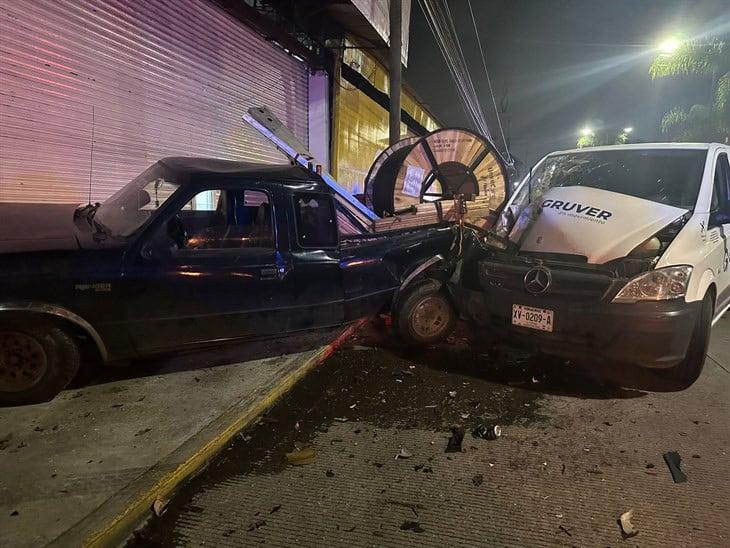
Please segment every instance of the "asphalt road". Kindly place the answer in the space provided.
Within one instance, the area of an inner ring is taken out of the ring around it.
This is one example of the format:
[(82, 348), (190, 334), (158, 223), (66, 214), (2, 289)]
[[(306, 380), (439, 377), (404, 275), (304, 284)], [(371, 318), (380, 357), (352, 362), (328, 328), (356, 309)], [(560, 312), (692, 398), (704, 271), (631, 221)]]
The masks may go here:
[[(687, 391), (675, 392), (652, 377), (594, 362), (584, 366), (508, 352), (481, 354), (460, 335), (441, 346), (414, 353), (398, 347), (381, 324), (365, 332), (307, 378), (175, 498), (161, 517), (154, 518), (129, 541), (131, 546), (349, 545), (486, 545), (544, 546), (565, 545), (718, 546), (730, 544), (730, 420), (730, 320), (722, 320), (717, 326), (702, 379)], [(678, 451), (688, 482), (675, 484), (662, 456), (667, 451)], [(503, 437), (491, 441), (472, 437), (471, 430), (480, 424), (501, 425)], [(631, 510), (638, 535), (626, 541), (617, 521), (621, 513)], [(292, 466), (285, 455), (301, 447), (315, 450), (311, 464)], [(445, 452), (454, 425), (466, 430), (460, 452)]]

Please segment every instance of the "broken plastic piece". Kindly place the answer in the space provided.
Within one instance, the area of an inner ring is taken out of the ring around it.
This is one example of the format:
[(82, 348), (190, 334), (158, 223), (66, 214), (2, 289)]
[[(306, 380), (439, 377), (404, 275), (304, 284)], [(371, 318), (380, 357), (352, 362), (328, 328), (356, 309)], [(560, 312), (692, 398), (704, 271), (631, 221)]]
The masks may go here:
[(395, 455), (395, 460), (402, 459), (407, 459), (411, 457), (412, 457), (412, 453), (407, 450), (403, 448), (401, 448), (399, 452)]
[(452, 434), (448, 441), (447, 446), (445, 452), (449, 453), (462, 451), (462, 444), (464, 436), (464, 429), (461, 427), (455, 426), (451, 428)]
[(630, 538), (637, 535), (639, 531), (633, 525), (631, 521), (633, 514), (633, 509), (632, 509), (620, 515), (619, 521), (624, 539)]
[(309, 464), (313, 462), (316, 454), (313, 448), (309, 447), (293, 451), (289, 453), (286, 453), (286, 457), (289, 464), (296, 465), (304, 465)]
[(169, 500), (161, 498), (156, 498), (152, 506), (152, 510), (157, 517), (161, 517), (167, 510), (167, 507), (169, 503)]
[(665, 461), (671, 472), (674, 483), (682, 483), (687, 481), (687, 478), (680, 468), (682, 459), (678, 452), (672, 451), (664, 454), (663, 457)]

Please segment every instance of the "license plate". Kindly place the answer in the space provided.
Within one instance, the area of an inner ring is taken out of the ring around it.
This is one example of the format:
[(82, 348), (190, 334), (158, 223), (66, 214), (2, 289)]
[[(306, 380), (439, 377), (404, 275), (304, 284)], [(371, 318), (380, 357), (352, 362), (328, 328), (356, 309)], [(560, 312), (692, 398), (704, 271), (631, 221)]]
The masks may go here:
[(513, 304), (512, 311), (512, 324), (517, 326), (549, 332), (553, 332), (553, 320), (554, 314), (553, 310), (538, 308), (515, 304)]

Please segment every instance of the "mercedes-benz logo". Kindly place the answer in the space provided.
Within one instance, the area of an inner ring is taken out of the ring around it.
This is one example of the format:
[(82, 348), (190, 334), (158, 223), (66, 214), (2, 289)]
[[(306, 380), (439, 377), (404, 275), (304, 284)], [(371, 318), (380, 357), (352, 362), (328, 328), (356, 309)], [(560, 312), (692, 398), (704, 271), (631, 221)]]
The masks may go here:
[(543, 267), (536, 267), (527, 272), (524, 278), (524, 284), (527, 291), (532, 294), (536, 295), (544, 293), (548, 290), (552, 282), (552, 276), (549, 270)]

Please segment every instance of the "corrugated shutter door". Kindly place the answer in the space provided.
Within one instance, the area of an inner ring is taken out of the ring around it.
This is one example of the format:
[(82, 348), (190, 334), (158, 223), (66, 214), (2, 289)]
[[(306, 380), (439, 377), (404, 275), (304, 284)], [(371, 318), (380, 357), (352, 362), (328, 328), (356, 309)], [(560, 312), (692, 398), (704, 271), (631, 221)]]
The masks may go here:
[(201, 156), (281, 164), (286, 159), (241, 119), (249, 106), (267, 105), (303, 142), (307, 143), (308, 80), (306, 67), (273, 46), (217, 6), (204, 0), (35, 0), (31, 2), (0, 0), (0, 201), (86, 202), (91, 158), (92, 106), (94, 117), (94, 139), (92, 201), (103, 200), (159, 158), (172, 155)]

